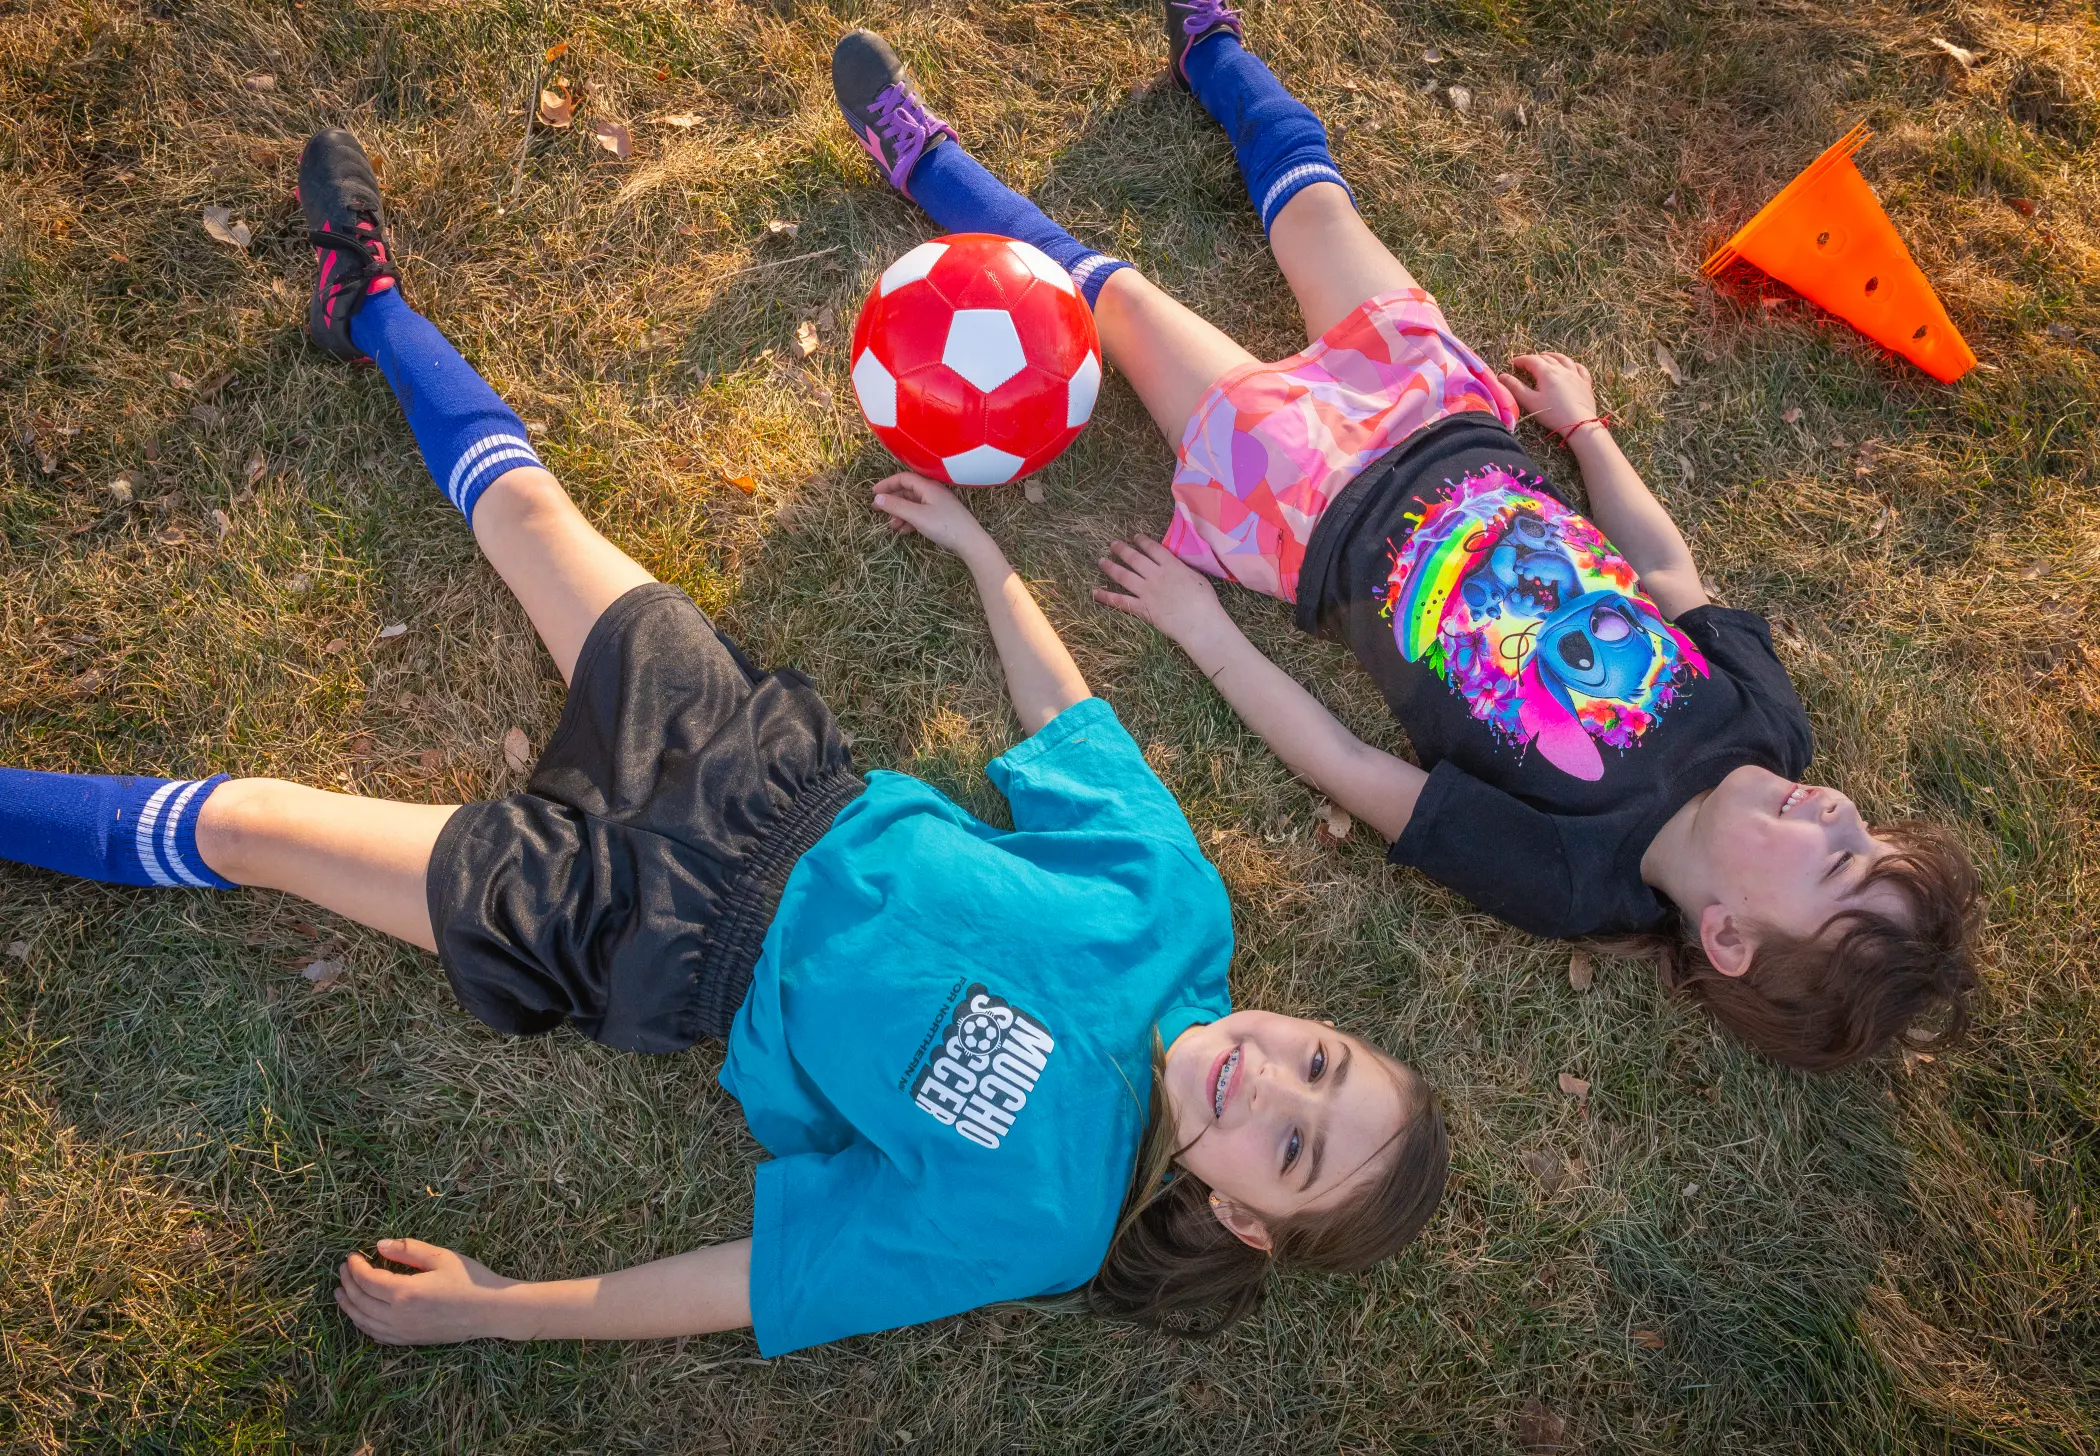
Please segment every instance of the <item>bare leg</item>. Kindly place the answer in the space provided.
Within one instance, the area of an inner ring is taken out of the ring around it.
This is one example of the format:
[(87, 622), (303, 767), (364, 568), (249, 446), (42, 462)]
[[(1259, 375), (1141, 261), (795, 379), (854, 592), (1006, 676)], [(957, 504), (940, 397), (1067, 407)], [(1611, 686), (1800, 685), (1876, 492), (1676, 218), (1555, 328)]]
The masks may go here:
[(1278, 213), (1270, 229), (1270, 245), (1299, 305), (1309, 340), (1317, 339), (1368, 299), (1380, 293), (1419, 286), (1410, 273), (1365, 225), (1343, 187), (1322, 181), (1300, 190)]
[(534, 465), (505, 472), (485, 492), (474, 507), (473, 530), (481, 550), (519, 600), (566, 681), (572, 681), (578, 655), (590, 630), (606, 607), (630, 590), (655, 579), (590, 525), (552, 474)]
[(198, 851), (212, 870), (236, 883), (282, 890), (428, 950), (437, 949), (424, 885), (435, 838), (458, 806), (407, 804), (333, 793), (280, 780), (242, 779), (223, 783), (206, 802), (196, 824)]
[(1096, 326), (1108, 360), (1130, 381), (1168, 442), (1177, 446), (1198, 403), (1213, 384), (1231, 369), (1256, 362), (1252, 354), (1145, 278), (1134, 267), (1117, 270), (1103, 286), (1095, 310)]

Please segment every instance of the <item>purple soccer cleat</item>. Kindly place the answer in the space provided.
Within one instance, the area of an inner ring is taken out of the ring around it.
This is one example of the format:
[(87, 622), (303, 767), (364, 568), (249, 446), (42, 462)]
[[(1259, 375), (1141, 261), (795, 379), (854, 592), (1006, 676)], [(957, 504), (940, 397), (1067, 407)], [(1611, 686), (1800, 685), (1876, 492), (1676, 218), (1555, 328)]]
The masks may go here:
[(1199, 41), (1222, 30), (1229, 31), (1237, 38), (1243, 36), (1239, 12), (1220, 0), (1165, 0), (1165, 22), (1171, 61), (1170, 71), (1177, 85), (1185, 91), (1192, 90), (1185, 63), (1188, 51)]
[(944, 141), (957, 137), (953, 128), (927, 110), (901, 60), (879, 36), (863, 29), (845, 35), (835, 47), (832, 64), (835, 94), (843, 115), (892, 186), (910, 196), (906, 183), (917, 160)]

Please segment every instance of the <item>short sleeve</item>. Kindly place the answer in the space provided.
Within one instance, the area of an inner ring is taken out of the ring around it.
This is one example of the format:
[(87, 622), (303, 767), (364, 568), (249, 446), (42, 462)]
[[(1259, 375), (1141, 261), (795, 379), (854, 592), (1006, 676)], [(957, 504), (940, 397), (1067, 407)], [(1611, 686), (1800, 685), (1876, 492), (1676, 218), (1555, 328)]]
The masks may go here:
[(1389, 861), (1413, 867), (1461, 895), (1481, 909), (1530, 933), (1553, 938), (1582, 932), (1573, 925), (1573, 878), (1557, 819), (1485, 783), (1446, 761), (1435, 766), (1401, 837), (1390, 846)]
[(750, 1296), (754, 1333), (765, 1358), (851, 1336), (932, 1321), (992, 1302), (1051, 1293), (1055, 1276), (1027, 1257), (1025, 1243), (1000, 1238), (966, 1250), (924, 1212), (916, 1188), (872, 1143), (857, 1140), (839, 1152), (800, 1154), (761, 1163), (756, 1170)]
[(1148, 834), (1174, 840), (1195, 851), (1195, 839), (1176, 800), (1153, 772), (1140, 749), (1105, 701), (1091, 697), (1065, 710), (1035, 734), (988, 765), (989, 776), (1008, 801), (1016, 829), (1028, 832), (1083, 830)]

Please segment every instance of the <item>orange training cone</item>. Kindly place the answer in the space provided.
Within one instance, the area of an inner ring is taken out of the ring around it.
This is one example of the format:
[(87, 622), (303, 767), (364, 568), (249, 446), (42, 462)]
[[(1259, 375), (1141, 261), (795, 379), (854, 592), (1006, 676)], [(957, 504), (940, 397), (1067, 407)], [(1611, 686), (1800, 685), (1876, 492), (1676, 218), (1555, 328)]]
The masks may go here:
[(1945, 383), (1955, 381), (1975, 365), (1977, 358), (1956, 329), (1931, 286), (1915, 264), (1868, 184), (1851, 161), (1853, 152), (1873, 133), (1861, 124), (1823, 153), (1705, 262), (1703, 273), (1714, 277), (1740, 259), (1749, 262)]

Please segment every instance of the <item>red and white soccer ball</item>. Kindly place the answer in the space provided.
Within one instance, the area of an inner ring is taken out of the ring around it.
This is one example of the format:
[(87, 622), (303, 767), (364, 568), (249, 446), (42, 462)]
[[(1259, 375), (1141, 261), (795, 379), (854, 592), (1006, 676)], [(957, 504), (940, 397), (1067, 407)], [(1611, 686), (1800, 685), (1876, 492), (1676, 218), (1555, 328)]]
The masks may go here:
[(852, 380), (860, 409), (879, 440), (910, 469), (957, 486), (1000, 485), (1044, 467), (1071, 443), (1092, 414), (1102, 377), (1093, 316), (1067, 272), (1048, 256), (1025, 242), (973, 232), (922, 243), (892, 264), (877, 281), (856, 323), (852, 343)]

